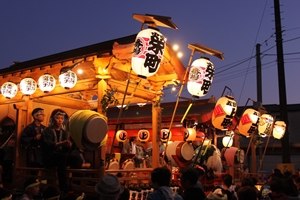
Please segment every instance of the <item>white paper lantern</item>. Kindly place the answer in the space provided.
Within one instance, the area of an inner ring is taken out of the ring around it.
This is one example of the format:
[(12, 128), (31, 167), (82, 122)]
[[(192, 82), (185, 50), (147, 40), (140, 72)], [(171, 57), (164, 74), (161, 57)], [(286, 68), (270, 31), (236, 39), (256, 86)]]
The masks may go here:
[(286, 125), (284, 121), (276, 121), (274, 125), (273, 132), (273, 137), (277, 139), (281, 139), (284, 135), (286, 130)]
[(241, 118), (238, 126), (240, 134), (241, 134), (247, 137), (251, 134), (257, 129), (260, 116), (260, 114), (258, 111), (251, 108), (249, 108), (245, 110)]
[(212, 125), (216, 128), (222, 130), (228, 129), (229, 125), (230, 126), (234, 116), (235, 116), (237, 108), (237, 106), (236, 102), (232, 96), (224, 96), (226, 97), (221, 97), (217, 102), (213, 111), (212, 116)]
[(37, 84), (35, 80), (31, 78), (25, 78), (21, 80), (20, 85), (20, 91), (25, 95), (29, 95), (33, 94), (36, 90), (37, 88)]
[(273, 130), (272, 131), (274, 120), (274, 118), (269, 114), (265, 114), (261, 115), (258, 127), (258, 134), (263, 137), (264, 137), (271, 134)]
[(56, 85), (56, 81), (54, 77), (52, 75), (48, 74), (45, 74), (41, 76), (40, 77), (38, 80), (38, 85), (41, 90), (46, 93), (50, 92), (54, 89)]
[(138, 134), (138, 138), (140, 142), (144, 142), (143, 143), (148, 141), (150, 137), (150, 134), (148, 130), (142, 129), (143, 130), (139, 130)]
[(172, 133), (169, 129), (161, 129), (160, 133), (160, 137), (162, 142), (165, 143), (169, 140), (171, 139)]
[(73, 71), (69, 70), (68, 71), (63, 73), (59, 75), (59, 82), (62, 87), (66, 89), (68, 89), (72, 88), (76, 85), (77, 79), (77, 75)]
[(118, 142), (125, 142), (127, 138), (127, 132), (124, 130), (118, 130), (116, 134), (116, 138)]
[(196, 138), (196, 134), (197, 136), (196, 130), (193, 128), (186, 128), (184, 131), (184, 140), (187, 141), (194, 141)]
[(148, 28), (143, 30), (139, 32), (136, 38), (133, 52), (132, 61), (132, 70), (139, 76), (144, 78), (146, 77), (153, 76), (158, 70), (159, 69), (161, 60), (162, 60), (165, 47), (165, 42), (166, 44), (165, 38), (159, 31), (152, 28)]
[(189, 75), (188, 80), (187, 86), (188, 92), (192, 95), (196, 97), (200, 97), (205, 96), (208, 92), (212, 83), (214, 74), (214, 66), (212, 62), (207, 58), (202, 58), (195, 60), (190, 67)]
[(223, 146), (227, 148), (227, 147), (231, 147), (233, 144), (233, 138), (230, 136), (227, 135), (223, 137), (222, 142)]
[(10, 82), (5, 82), (1, 87), (1, 94), (5, 97), (9, 99), (15, 97), (16, 93), (17, 95), (18, 89), (17, 85), (12, 82), (8, 81)]

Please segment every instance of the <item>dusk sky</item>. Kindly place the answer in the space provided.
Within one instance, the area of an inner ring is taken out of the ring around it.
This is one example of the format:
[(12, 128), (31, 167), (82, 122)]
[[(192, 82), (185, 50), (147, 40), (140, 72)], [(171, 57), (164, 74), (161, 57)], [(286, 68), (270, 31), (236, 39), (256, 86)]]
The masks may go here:
[[(208, 56), (215, 66), (215, 76), (209, 93), (204, 98), (208, 98), (212, 95), (219, 99), (225, 86), (231, 89), (238, 104), (244, 106), (248, 98), (257, 100), (256, 83), (256, 70), (255, 45), (260, 42), (262, 55), (262, 76), (263, 104), (279, 104), (278, 79), (276, 57), (275, 29), (273, 0), (210, 0), (206, 1), (196, 0), (183, 1), (175, 0), (153, 1), (131, 0), (112, 0), (108, 1), (92, 0), (63, 0), (42, 1), (34, 0), (30, 1), (2, 0), (0, 4), (1, 11), (0, 16), (0, 68), (9, 67), (15, 61), (21, 62), (81, 47), (138, 33), (141, 28), (141, 23), (132, 18), (133, 13), (144, 14), (151, 14), (167, 16), (178, 26), (178, 30), (161, 27), (160, 31), (168, 38), (168, 44), (180, 44), (180, 50), (183, 54), (182, 63), (187, 66), (191, 50), (187, 49), (188, 44), (198, 43), (218, 50), (224, 53), (225, 60), (221, 60), (215, 57)], [(300, 16), (299, 12), (300, 0), (281, 0), (281, 12), (283, 36), (283, 42), (287, 99), (288, 104), (300, 103), (299, 77), (300, 73)], [(166, 89), (166, 101), (173, 101), (176, 94)], [(185, 87), (182, 96), (191, 98)], [(200, 54), (195, 53), (193, 60), (200, 58)]]

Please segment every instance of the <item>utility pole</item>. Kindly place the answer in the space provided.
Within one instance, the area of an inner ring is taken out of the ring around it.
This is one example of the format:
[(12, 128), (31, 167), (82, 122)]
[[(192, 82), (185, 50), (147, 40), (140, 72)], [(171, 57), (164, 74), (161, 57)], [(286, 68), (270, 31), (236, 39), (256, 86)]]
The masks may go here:
[(284, 60), (283, 55), (282, 34), (281, 24), (280, 7), (280, 1), (278, 0), (274, 0), (275, 25), (276, 33), (276, 42), (277, 56), (278, 74), (279, 94), (280, 112), (280, 116), (283, 121), (287, 124), (286, 131), (284, 136), (281, 140), (282, 146), (282, 162), (285, 163), (289, 163), (292, 161), (290, 160), (289, 143), (288, 120), (287, 107), (286, 92), (285, 79)]

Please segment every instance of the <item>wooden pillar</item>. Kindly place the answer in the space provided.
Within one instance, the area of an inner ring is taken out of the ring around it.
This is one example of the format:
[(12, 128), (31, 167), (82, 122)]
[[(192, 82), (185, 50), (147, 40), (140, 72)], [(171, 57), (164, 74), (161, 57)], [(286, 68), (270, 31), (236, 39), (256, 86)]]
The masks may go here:
[(162, 109), (161, 109), (160, 105), (156, 105), (155, 103), (152, 103), (152, 168), (160, 167), (159, 166), (159, 145), (160, 135), (159, 135), (161, 128), (161, 113)]
[(251, 144), (251, 153), (252, 157), (251, 161), (252, 165), (251, 164), (252, 173), (256, 173), (256, 147), (255, 143), (256, 139), (256, 134), (254, 131), (251, 135), (252, 139)]

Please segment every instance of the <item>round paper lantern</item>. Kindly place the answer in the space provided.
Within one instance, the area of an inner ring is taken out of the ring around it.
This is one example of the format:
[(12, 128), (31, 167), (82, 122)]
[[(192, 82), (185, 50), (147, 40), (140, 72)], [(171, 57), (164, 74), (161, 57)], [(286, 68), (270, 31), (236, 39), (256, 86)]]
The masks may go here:
[(233, 145), (233, 138), (230, 136), (227, 135), (223, 137), (222, 142), (222, 143), (225, 148), (230, 147)]
[(224, 96), (226, 97), (221, 97), (217, 102), (213, 111), (212, 116), (212, 125), (216, 128), (221, 130), (228, 129), (231, 124), (234, 117), (236, 113), (237, 107), (237, 106), (236, 102), (232, 96)]
[(125, 142), (127, 138), (127, 132), (124, 130), (118, 130), (116, 134), (116, 138), (118, 142)]
[(68, 71), (59, 75), (59, 82), (60, 84), (63, 88), (68, 89), (72, 88), (76, 85), (77, 79), (77, 75), (73, 71), (69, 70)]
[(260, 116), (260, 114), (258, 111), (251, 108), (249, 108), (245, 110), (240, 120), (239, 125), (238, 124), (240, 134), (241, 134), (247, 137), (251, 134), (257, 129)]
[(165, 42), (165, 37), (157, 30), (153, 28), (149, 28), (141, 31), (138, 34), (135, 41), (132, 59), (132, 70), (141, 77), (144, 78), (151, 76), (153, 76), (158, 70), (160, 66), (160, 63), (163, 57), (164, 50), (166, 41)]
[(269, 114), (264, 114), (262, 115), (261, 116), (259, 121), (258, 130), (258, 134), (263, 137), (265, 137), (267, 135), (271, 134), (273, 126), (274, 120), (274, 118)]
[(193, 128), (186, 128), (184, 131), (184, 140), (187, 141), (194, 141), (196, 138), (196, 130)]
[(273, 137), (277, 139), (281, 139), (284, 135), (286, 130), (286, 125), (284, 121), (276, 121), (274, 125), (273, 132)]
[(200, 97), (205, 96), (208, 92), (212, 83), (214, 74), (214, 66), (212, 62), (207, 58), (202, 57), (202, 58), (195, 60), (192, 64), (190, 68), (187, 86), (188, 92), (193, 95), (192, 96), (196, 97)]
[(17, 95), (18, 88), (16, 84), (12, 82), (8, 81), (10, 82), (5, 82), (1, 87), (1, 94), (5, 97), (9, 99), (15, 97), (16, 93)]
[(50, 92), (51, 91), (55, 88), (56, 84), (56, 80), (55, 79), (52, 75), (48, 74), (45, 74), (41, 76), (40, 77), (38, 80), (38, 85), (41, 90), (46, 93)]
[(21, 80), (20, 84), (20, 88), (21, 92), (25, 95), (29, 95), (33, 94), (36, 90), (37, 86), (37, 84), (35, 80), (31, 78), (25, 78)]
[(138, 138), (140, 142), (144, 142), (143, 143), (148, 141), (150, 136), (150, 134), (148, 130), (143, 129), (139, 131), (138, 134)]
[(170, 140), (170, 139), (172, 135), (171, 131), (168, 130), (170, 129), (161, 129), (160, 133), (160, 137), (162, 142), (165, 143), (169, 140)]

